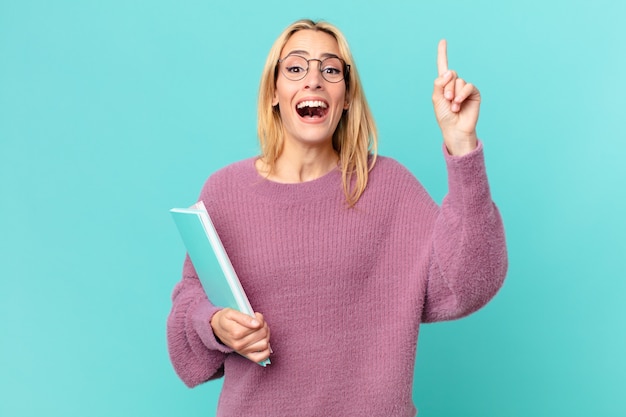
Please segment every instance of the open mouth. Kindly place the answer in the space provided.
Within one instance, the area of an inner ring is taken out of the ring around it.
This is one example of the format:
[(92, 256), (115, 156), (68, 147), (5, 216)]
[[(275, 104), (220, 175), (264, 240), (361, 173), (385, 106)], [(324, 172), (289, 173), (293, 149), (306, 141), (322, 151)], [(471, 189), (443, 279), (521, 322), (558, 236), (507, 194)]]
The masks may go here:
[(300, 117), (307, 118), (323, 118), (327, 114), (328, 110), (328, 105), (326, 102), (319, 100), (308, 100), (300, 102), (296, 105), (296, 110)]

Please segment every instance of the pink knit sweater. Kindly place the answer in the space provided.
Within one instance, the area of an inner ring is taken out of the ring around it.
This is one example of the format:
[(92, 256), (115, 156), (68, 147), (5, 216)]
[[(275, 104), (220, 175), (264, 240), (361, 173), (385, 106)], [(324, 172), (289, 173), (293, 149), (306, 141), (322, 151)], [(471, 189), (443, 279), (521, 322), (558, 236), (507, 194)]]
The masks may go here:
[(296, 184), (279, 184), (261, 178), (255, 170), (253, 158), (227, 166), (210, 177), (200, 195), (210, 213), (255, 311), (263, 313), (271, 329), (272, 364), (264, 368), (246, 359), (217, 342), (208, 323), (217, 310), (205, 296), (188, 257), (184, 263), (183, 278), (173, 291), (173, 307), (167, 323), (168, 346), (172, 362), (181, 379), (191, 387), (213, 378), (225, 376), (217, 416), (416, 416), (412, 398), (413, 371), (420, 323), (460, 318), (478, 309), (490, 300), (502, 285), (507, 266), (504, 232), (498, 211), (492, 201), (486, 175), (481, 142), (477, 150), (463, 157), (446, 156), (450, 191), (439, 208), (411, 173), (392, 159), (379, 157), (367, 188), (355, 208), (347, 209), (338, 170), (313, 181)]

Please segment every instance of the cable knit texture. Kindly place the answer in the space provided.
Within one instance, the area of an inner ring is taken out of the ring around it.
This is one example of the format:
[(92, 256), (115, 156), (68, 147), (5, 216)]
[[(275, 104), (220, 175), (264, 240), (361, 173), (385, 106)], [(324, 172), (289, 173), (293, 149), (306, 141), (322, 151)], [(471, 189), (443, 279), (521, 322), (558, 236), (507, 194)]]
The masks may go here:
[(218, 309), (207, 300), (189, 258), (185, 260), (182, 279), (175, 288), (167, 329), (169, 351), (175, 370), (189, 387), (224, 376), (217, 416), (416, 416), (416, 409), (412, 400), (413, 371), (420, 323), (460, 318), (484, 306), (500, 289), (508, 266), (502, 222), (489, 192), (481, 142), (476, 150), (464, 157), (452, 157), (444, 151), (448, 170), (449, 192), (439, 208), (411, 173), (391, 158), (379, 157), (366, 190), (354, 208), (346, 208), (339, 170), (315, 180), (296, 184), (280, 184), (266, 180), (257, 174), (253, 159), (242, 160), (217, 172), (207, 180), (201, 195), (255, 311), (263, 313), (271, 329), (272, 364), (264, 368), (240, 356), (216, 340), (208, 323)]

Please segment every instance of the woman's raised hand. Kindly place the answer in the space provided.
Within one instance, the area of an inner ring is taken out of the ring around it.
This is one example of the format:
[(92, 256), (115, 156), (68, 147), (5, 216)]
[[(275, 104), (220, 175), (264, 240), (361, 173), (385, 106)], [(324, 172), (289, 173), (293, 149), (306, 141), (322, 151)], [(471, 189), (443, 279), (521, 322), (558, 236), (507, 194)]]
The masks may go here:
[(457, 156), (465, 155), (475, 149), (477, 144), (476, 125), (478, 120), (481, 97), (477, 88), (472, 84), (467, 82), (458, 76), (456, 72), (448, 68), (447, 49), (447, 44), (446, 40), (440, 40), (438, 47), (438, 55), (437, 59), (438, 75), (434, 83), (434, 89), (432, 97), (436, 118), (442, 133), (445, 145), (450, 154)]

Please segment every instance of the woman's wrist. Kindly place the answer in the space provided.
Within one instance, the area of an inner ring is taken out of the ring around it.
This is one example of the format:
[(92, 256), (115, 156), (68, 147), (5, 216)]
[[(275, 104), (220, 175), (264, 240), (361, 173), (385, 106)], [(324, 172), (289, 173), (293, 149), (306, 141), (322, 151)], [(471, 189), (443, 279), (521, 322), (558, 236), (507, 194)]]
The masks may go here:
[(450, 155), (455, 156), (463, 156), (470, 153), (476, 149), (478, 142), (476, 134), (475, 133), (462, 137), (451, 138), (444, 135), (444, 143), (447, 150)]

